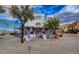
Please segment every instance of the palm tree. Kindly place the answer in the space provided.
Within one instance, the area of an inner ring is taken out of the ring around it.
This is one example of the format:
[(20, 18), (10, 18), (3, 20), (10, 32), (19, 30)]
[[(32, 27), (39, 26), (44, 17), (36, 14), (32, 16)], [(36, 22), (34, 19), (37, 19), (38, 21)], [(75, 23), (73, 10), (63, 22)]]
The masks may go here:
[(0, 13), (4, 13), (5, 11), (6, 10), (2, 7), (4, 6), (0, 6)]
[(24, 26), (25, 22), (29, 19), (32, 20), (34, 18), (33, 15), (33, 9), (29, 8), (31, 6), (28, 5), (26, 6), (11, 6), (10, 10), (12, 15), (14, 16), (12, 17), (14, 17), (18, 16), (19, 20), (21, 23), (21, 34), (22, 32), (21, 37), (21, 43), (24, 43), (24, 38), (23, 40), (24, 34)]
[(44, 27), (52, 29), (54, 29), (54, 30), (58, 28), (59, 26), (60, 21), (59, 21), (57, 17), (54, 17), (49, 19), (44, 23)]

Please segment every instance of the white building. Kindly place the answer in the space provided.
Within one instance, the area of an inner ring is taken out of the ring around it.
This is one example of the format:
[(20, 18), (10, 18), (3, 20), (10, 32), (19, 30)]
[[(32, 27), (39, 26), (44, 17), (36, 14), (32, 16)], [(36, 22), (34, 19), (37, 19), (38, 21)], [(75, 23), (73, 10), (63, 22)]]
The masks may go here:
[(36, 14), (35, 12), (34, 16), (34, 20), (30, 21), (32, 20), (27, 20), (29, 21), (25, 23), (25, 26), (29, 26), (36, 27), (42, 27), (44, 22), (45, 22), (45, 15), (43, 14)]

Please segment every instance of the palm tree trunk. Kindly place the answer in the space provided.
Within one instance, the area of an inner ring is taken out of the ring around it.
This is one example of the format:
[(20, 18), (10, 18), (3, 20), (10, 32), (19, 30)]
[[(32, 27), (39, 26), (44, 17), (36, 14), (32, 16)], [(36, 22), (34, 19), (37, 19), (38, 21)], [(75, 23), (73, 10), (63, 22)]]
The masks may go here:
[(21, 43), (24, 43), (24, 23), (22, 21), (21, 26)]

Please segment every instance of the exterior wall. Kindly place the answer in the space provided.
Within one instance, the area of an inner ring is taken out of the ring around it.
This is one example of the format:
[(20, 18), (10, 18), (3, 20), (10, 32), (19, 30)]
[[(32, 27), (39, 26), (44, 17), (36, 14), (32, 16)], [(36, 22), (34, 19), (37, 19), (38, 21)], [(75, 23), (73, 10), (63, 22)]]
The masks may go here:
[(43, 14), (36, 14), (35, 12), (34, 17), (34, 18), (38, 20), (41, 19), (39, 20), (45, 19), (45, 15)]
[(71, 24), (77, 28), (79, 28), (79, 22), (75, 22)]
[(39, 23), (42, 24), (37, 27), (42, 27), (44, 22), (45, 22), (45, 15), (43, 14), (34, 14), (34, 20), (26, 22), (25, 25), (26, 26), (31, 26), (36, 27), (37, 26), (36, 23)]
[(78, 22), (76, 26), (79, 27), (79, 23)]

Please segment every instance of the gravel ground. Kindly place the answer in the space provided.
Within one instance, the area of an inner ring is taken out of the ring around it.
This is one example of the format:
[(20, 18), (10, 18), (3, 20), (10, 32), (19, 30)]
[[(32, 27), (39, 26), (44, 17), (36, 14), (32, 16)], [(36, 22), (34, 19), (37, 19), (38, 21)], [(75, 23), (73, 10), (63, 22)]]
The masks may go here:
[(79, 34), (64, 34), (63, 38), (60, 40), (47, 40), (37, 39), (27, 42), (25, 41), (24, 43), (20, 43), (20, 39), (16, 38), (15, 38), (12, 36), (5, 36), (4, 39), (0, 39), (0, 54), (30, 54), (28, 53), (33, 54), (78, 54), (79, 52)]

